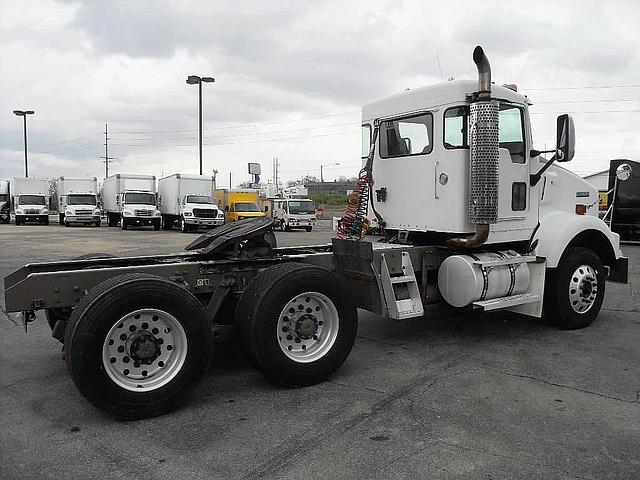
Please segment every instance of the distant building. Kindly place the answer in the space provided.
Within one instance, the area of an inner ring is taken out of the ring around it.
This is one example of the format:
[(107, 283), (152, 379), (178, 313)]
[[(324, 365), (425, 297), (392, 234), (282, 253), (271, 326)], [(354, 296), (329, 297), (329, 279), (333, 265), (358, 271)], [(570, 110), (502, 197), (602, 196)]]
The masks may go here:
[(332, 182), (308, 182), (304, 185), (308, 188), (308, 193), (310, 196), (319, 195), (346, 195), (355, 189), (355, 181), (334, 181)]
[(603, 171), (591, 174), (583, 177), (583, 179), (587, 181), (600, 191), (608, 191), (609, 174), (609, 170), (603, 170)]

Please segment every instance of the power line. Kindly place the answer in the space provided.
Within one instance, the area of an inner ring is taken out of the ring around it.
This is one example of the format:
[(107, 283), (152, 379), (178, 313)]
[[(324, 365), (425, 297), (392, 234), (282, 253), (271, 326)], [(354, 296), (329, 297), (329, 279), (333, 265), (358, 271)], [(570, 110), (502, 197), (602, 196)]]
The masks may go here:
[[(261, 122), (246, 124), (232, 125), (222, 126), (204, 129), (204, 131), (220, 130), (225, 129), (242, 128), (265, 125), (296, 122), (310, 120), (335, 117), (349, 115), (357, 113), (361, 113), (361, 110), (355, 110), (353, 111), (308, 117), (305, 117), (296, 119), (272, 121), (268, 122)], [(128, 133), (131, 134), (140, 134), (171, 133), (175, 133), (194, 132), (199, 130), (163, 130), (131, 131), (112, 131), (112, 134)]]
[(631, 113), (640, 112), (640, 109), (633, 109), (629, 110), (611, 110), (589, 111), (564, 111), (542, 112), (531, 112), (530, 115), (539, 115), (560, 114), (564, 113), (581, 114), (590, 114), (613, 113)]
[(581, 100), (559, 101), (539, 101), (533, 103), (535, 104), (558, 104), (581, 103), (589, 103), (612, 102), (627, 102), (640, 101), (640, 97), (635, 99), (612, 99), (590, 100)]
[(599, 86), (593, 85), (585, 86), (577, 87), (579, 86), (567, 87), (543, 87), (531, 88), (521, 87), (522, 90), (534, 91), (555, 90), (569, 90), (592, 89), (603, 89), (626, 88), (640, 88), (640, 84), (630, 84), (626, 85), (607, 85)]
[[(260, 140), (256, 140), (241, 142), (233, 142), (211, 143), (203, 143), (203, 145), (211, 146), (224, 145), (249, 144), (254, 143), (265, 143), (279, 141), (304, 140), (304, 139), (329, 136), (360, 133), (360, 130), (354, 130), (350, 131), (347, 131), (331, 133), (302, 136)], [(112, 145), (134, 147), (144, 147), (155, 146), (152, 144), (124, 144), (112, 143)], [(190, 144), (160, 144), (157, 146), (166, 147), (190, 147), (194, 145)]]

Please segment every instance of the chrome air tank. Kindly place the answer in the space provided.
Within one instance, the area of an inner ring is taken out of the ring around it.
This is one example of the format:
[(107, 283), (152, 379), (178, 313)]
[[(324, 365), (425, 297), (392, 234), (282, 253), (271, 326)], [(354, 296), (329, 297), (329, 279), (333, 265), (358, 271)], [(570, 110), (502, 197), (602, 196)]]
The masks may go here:
[(482, 253), (467, 255), (455, 255), (447, 257), (440, 266), (438, 274), (438, 286), (441, 293), (446, 302), (455, 307), (465, 307), (476, 301), (486, 300), (524, 293), (528, 290), (530, 278), (529, 269), (527, 263), (514, 263), (495, 265), (495, 262), (499, 263), (520, 257), (518, 253), (511, 251)]

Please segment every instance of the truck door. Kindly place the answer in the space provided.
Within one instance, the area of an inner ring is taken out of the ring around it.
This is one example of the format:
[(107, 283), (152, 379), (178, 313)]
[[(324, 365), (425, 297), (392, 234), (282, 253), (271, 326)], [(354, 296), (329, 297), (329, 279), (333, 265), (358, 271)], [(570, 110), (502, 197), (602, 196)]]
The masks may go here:
[(528, 116), (524, 106), (501, 101), (499, 109), (499, 143), (500, 151), (499, 172), (500, 186), (498, 204), (498, 222), (495, 231), (513, 231), (516, 236), (527, 238), (538, 222), (538, 202), (531, 199), (529, 153), (531, 149)]

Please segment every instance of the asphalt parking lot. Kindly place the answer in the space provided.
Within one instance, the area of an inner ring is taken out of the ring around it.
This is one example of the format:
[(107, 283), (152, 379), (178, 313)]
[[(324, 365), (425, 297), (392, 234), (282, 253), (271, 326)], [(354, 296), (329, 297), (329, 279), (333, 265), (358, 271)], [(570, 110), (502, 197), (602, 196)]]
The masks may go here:
[[(0, 477), (4, 479), (72, 478), (157, 479), (192, 478), (453, 478), (638, 479), (640, 466), (640, 246), (624, 246), (631, 268), (629, 285), (608, 284), (604, 307), (595, 323), (585, 330), (563, 331), (538, 320), (509, 313), (462, 314), (441, 306), (429, 307), (424, 318), (395, 322), (361, 311), (358, 338), (348, 361), (328, 382), (300, 390), (275, 387), (247, 363), (235, 343), (217, 345), (212, 367), (195, 399), (185, 407), (169, 415), (144, 421), (121, 422), (93, 408), (76, 390), (59, 356), (60, 344), (50, 337), (48, 327), (41, 317), (30, 326), (28, 334), (0, 312)], [(175, 252), (196, 237), (178, 232), (77, 227), (0, 225), (0, 277), (28, 262), (69, 258), (85, 253), (108, 252), (118, 256)], [(324, 224), (310, 233), (300, 231), (277, 233), (279, 245), (327, 243), (333, 232)]]

